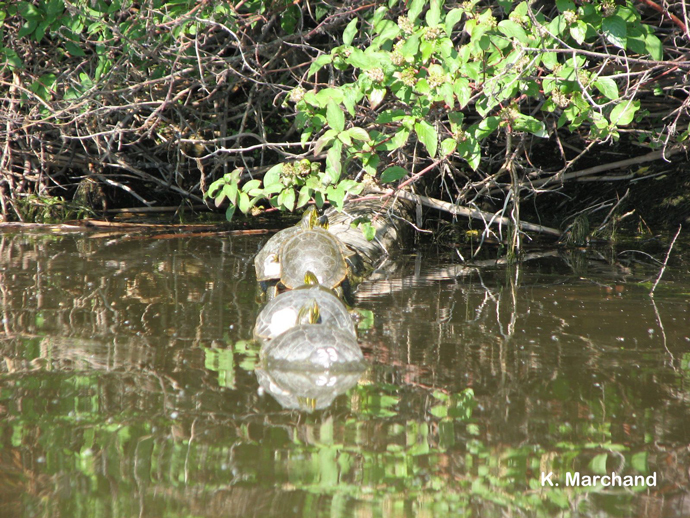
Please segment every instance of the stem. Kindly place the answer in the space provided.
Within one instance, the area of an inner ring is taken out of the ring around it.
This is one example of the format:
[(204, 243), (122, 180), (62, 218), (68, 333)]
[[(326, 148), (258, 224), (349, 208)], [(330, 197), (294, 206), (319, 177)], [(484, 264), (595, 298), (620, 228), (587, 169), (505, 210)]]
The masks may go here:
[(664, 273), (671, 251), (682, 228), (682, 223), (678, 229), (672, 241), (666, 254), (666, 256), (657, 278), (649, 294), (649, 296), (653, 298), (654, 292)]

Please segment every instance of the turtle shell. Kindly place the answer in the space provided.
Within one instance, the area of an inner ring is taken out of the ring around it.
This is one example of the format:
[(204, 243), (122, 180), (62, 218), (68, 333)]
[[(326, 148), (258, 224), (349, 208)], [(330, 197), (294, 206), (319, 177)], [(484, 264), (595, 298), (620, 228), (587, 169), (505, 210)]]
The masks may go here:
[(290, 237), (283, 243), (279, 256), (279, 260), (281, 267), (281, 281), (286, 288), (293, 289), (304, 284), (305, 275), (309, 271), (313, 272), (320, 284), (328, 288), (334, 288), (340, 285), (349, 272), (340, 240), (327, 231), (320, 228), (306, 229)]
[(258, 282), (281, 279), (281, 268), (279, 260), (279, 256), (282, 245), (290, 238), (303, 231), (302, 227), (294, 226), (279, 231), (270, 238), (255, 257), (254, 262), (256, 277)]
[(281, 279), (281, 266), (279, 260), (279, 254), (282, 246), (288, 239), (305, 230), (311, 229), (317, 226), (327, 226), (327, 217), (322, 222), (318, 216), (318, 212), (314, 206), (310, 206), (304, 212), (300, 221), (295, 226), (284, 229), (273, 235), (255, 257), (254, 262), (257, 281), (262, 282)]
[[(269, 302), (258, 315), (254, 329), (254, 338), (258, 340), (272, 340), (289, 329), (298, 325), (307, 323), (316, 324), (327, 324), (346, 331), (356, 338), (355, 327), (349, 312), (340, 299), (329, 290), (319, 286), (309, 286), (301, 289), (289, 291), (282, 293)], [(315, 303), (318, 308), (319, 318), (317, 322), (304, 322), (300, 317), (301, 311)]]
[(276, 368), (283, 369), (314, 371), (330, 370), (343, 372), (361, 370), (366, 363), (364, 357), (356, 339), (352, 334), (337, 327), (323, 324), (307, 324), (293, 327), (262, 347), (261, 356), (268, 369)]

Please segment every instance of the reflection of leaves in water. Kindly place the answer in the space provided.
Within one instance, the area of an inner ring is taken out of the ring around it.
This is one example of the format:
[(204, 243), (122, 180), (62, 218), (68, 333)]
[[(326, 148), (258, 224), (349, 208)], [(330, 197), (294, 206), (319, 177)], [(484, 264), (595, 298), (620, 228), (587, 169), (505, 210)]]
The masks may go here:
[(469, 420), (472, 415), (472, 411), (476, 405), (474, 397), (474, 392), (470, 387), (459, 393), (450, 395), (438, 390), (431, 395), (441, 403), (434, 406), (428, 411), (434, 416), (440, 418), (453, 418), (465, 421)]
[(234, 352), (239, 355), (240, 359), (238, 366), (245, 371), (253, 371), (259, 361), (259, 352), (260, 348), (258, 344), (254, 342), (245, 340), (239, 340), (234, 345)]
[(227, 349), (204, 348), (205, 358), (205, 367), (210, 370), (218, 372), (218, 382), (221, 387), (231, 388), (235, 389), (235, 380), (234, 361), (233, 350), (229, 348)]
[(374, 315), (373, 311), (365, 309), (359, 308), (355, 308), (355, 312), (359, 315), (359, 321), (356, 327), (361, 330), (367, 330), (372, 328), (374, 324)]

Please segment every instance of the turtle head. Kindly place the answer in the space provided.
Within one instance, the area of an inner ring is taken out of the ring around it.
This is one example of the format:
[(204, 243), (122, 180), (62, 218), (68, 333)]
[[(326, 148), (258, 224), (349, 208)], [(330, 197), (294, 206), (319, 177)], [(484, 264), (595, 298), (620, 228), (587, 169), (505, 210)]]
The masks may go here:
[(317, 224), (319, 219), (318, 212), (315, 206), (311, 204), (304, 212), (301, 219), (300, 226), (304, 229), (313, 229)]
[(307, 285), (314, 286), (320, 284), (318, 278), (312, 271), (308, 270), (306, 271), (304, 278), (304, 284)]
[(320, 323), (320, 314), (318, 305), (316, 301), (312, 300), (311, 303), (306, 303), (300, 310), (298, 314), (297, 321), (300, 324), (316, 324)]
[(327, 215), (323, 214), (323, 215), (318, 218), (317, 217), (316, 224), (317, 226), (325, 230), (328, 230), (329, 226), (329, 219)]

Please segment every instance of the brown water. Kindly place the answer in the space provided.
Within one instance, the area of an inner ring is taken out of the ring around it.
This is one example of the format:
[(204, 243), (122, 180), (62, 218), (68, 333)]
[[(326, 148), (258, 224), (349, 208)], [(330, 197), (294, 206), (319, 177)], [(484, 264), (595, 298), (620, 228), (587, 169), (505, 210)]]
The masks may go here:
[[(248, 342), (258, 311), (252, 257), (268, 236), (147, 237), (140, 235), (0, 235), (0, 517), (236, 517), (580, 516), (690, 516), (690, 264), (679, 243), (653, 299), (647, 295), (660, 266), (630, 246), (611, 250), (562, 252), (512, 268), (496, 266), (470, 270), (444, 263), (433, 248), (406, 255), (387, 279), (361, 286), (356, 307), (373, 312), (374, 319), (360, 321), (359, 340), (371, 366), (354, 386), (325, 409), (309, 413), (285, 408), (258, 386), (256, 374), (257, 347)], [(656, 478), (656, 486), (619, 487), (585, 486), (585, 476), (609, 474)], [(667, 241), (644, 249), (663, 261)], [(566, 486), (566, 476), (581, 475), (577, 486)]]

